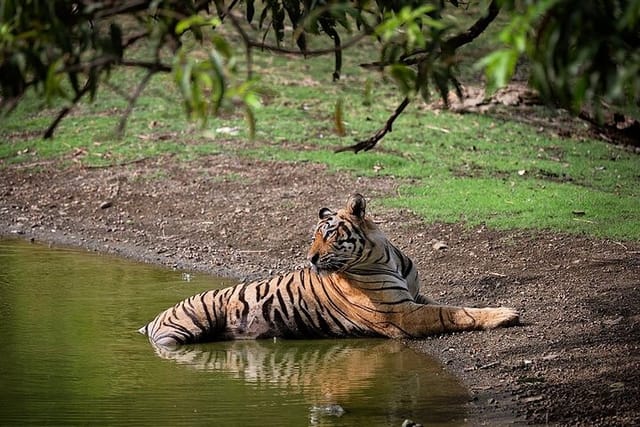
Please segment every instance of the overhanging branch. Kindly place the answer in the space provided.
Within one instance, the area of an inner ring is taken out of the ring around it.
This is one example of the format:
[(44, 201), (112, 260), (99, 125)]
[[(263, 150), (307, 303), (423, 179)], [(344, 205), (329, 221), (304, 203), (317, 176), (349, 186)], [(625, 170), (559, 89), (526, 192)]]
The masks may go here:
[[(423, 49), (417, 49), (404, 55), (400, 62), (405, 65), (416, 65), (428, 59), (429, 56), (450, 55), (454, 54), (457, 49), (471, 42), (484, 32), (491, 22), (493, 22), (499, 13), (500, 7), (497, 1), (493, 0), (488, 7), (487, 14), (480, 18), (466, 30), (442, 42), (439, 53), (433, 45)], [(392, 65), (396, 62), (389, 62), (377, 61), (369, 63), (363, 63), (359, 65), (364, 68), (381, 68)]]
[(406, 96), (395, 110), (394, 113), (390, 116), (384, 126), (377, 131), (374, 135), (367, 139), (350, 146), (339, 148), (335, 150), (336, 153), (348, 151), (352, 151), (357, 154), (358, 152), (371, 150), (387, 133), (392, 132), (393, 123), (409, 104), (411, 100)]
[[(416, 50), (405, 55), (400, 62), (405, 65), (417, 65), (435, 58), (439, 56), (452, 57), (457, 49), (471, 42), (484, 32), (490, 23), (493, 22), (499, 13), (500, 7), (497, 0), (492, 0), (487, 10), (487, 14), (480, 18), (466, 30), (442, 42), (439, 51), (434, 51), (434, 46), (429, 46), (425, 49)], [(372, 149), (387, 133), (392, 131), (392, 125), (397, 118), (404, 110), (409, 103), (409, 99), (405, 98), (386, 122), (385, 126), (378, 130), (373, 136), (354, 145), (337, 149), (336, 152), (351, 151), (355, 153)], [(392, 62), (373, 62), (375, 63), (360, 64), (361, 67), (367, 67), (380, 69), (393, 64)], [(454, 77), (453, 82), (459, 97), (461, 93), (460, 85)], [(445, 103), (447, 102), (446, 95), (446, 89), (441, 92)]]
[(452, 53), (460, 47), (471, 42), (484, 32), (488, 26), (497, 16), (500, 10), (497, 0), (493, 0), (488, 7), (486, 15), (480, 18), (470, 27), (465, 31), (450, 38), (443, 43), (442, 50), (446, 53)]
[(91, 79), (88, 79), (84, 86), (81, 90), (77, 92), (70, 105), (65, 107), (61, 109), (56, 117), (53, 121), (49, 126), (43, 135), (43, 139), (48, 139), (52, 138), (55, 130), (64, 117), (71, 111), (80, 100), (89, 90), (91, 86)]

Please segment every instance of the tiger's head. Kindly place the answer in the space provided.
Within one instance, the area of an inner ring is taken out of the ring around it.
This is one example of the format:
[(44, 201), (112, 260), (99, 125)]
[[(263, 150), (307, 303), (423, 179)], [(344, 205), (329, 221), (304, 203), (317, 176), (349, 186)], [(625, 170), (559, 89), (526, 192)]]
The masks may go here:
[(364, 263), (375, 245), (375, 239), (370, 238), (378, 235), (376, 226), (371, 220), (365, 217), (366, 202), (363, 196), (357, 193), (350, 196), (345, 207), (336, 212), (326, 207), (319, 210), (319, 220), (313, 234), (313, 241), (307, 257), (312, 267), (319, 272), (344, 272), (355, 266)]

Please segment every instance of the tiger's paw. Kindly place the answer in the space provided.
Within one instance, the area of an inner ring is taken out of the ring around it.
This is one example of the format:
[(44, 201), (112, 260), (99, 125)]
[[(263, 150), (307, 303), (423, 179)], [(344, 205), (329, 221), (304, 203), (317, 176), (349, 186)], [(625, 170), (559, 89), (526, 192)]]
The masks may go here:
[(496, 308), (488, 308), (482, 309), (484, 312), (483, 320), (481, 324), (482, 329), (493, 329), (495, 328), (513, 326), (519, 324), (520, 318), (519, 313), (514, 309), (506, 307), (498, 307)]

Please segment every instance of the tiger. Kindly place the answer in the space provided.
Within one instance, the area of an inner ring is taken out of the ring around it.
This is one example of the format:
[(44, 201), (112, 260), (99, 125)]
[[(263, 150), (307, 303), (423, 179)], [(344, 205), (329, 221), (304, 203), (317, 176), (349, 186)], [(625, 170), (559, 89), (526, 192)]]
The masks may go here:
[(366, 199), (358, 192), (349, 197), (344, 207), (335, 211), (326, 207), (321, 208), (307, 256), (308, 266), (275, 277), (204, 292), (191, 296), (162, 312), (139, 330), (155, 345), (169, 346), (221, 340), (282, 338), (287, 339), (381, 337), (396, 339), (425, 337), (430, 335), (461, 331), (489, 329), (518, 324), (519, 313), (512, 308), (502, 307), (473, 308), (439, 304), (421, 292), (417, 268), (410, 258), (390, 242), (366, 212)]

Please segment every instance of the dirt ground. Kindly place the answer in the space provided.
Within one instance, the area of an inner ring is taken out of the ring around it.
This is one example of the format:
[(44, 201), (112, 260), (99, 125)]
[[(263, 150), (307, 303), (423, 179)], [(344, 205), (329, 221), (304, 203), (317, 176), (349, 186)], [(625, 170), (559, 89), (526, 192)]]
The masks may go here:
[(619, 242), (545, 232), (495, 231), (483, 227), (468, 229), (460, 225), (426, 224), (410, 212), (383, 208), (376, 200), (395, 192), (400, 182), (390, 178), (360, 178), (328, 173), (323, 166), (306, 163), (289, 164), (259, 162), (221, 154), (182, 164), (170, 156), (107, 168), (88, 168), (77, 165), (60, 171), (59, 165), (41, 162), (34, 167), (14, 166), (0, 169), (0, 234), (60, 245), (71, 245), (180, 269), (199, 271), (246, 280), (265, 277), (303, 265), (311, 231), (320, 207), (341, 207), (351, 192), (358, 191), (369, 199), (369, 211), (389, 237), (417, 263), (425, 292), (448, 304), (505, 305), (519, 309), (524, 325), (494, 331), (453, 334), (406, 342), (410, 347), (435, 356), (470, 389), (469, 422), (473, 425), (532, 424), (577, 425), (640, 425), (640, 242)]

